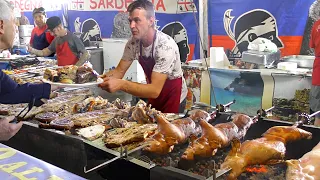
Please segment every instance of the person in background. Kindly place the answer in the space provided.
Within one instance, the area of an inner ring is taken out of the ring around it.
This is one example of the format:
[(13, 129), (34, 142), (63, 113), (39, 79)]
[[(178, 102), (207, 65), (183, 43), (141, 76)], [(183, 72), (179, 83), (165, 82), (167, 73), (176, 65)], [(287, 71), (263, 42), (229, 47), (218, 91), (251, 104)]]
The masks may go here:
[[(175, 41), (171, 37), (164, 33), (155, 29), (155, 13), (153, 4), (147, 0), (139, 0), (131, 2), (127, 10), (129, 13), (129, 21), (132, 34), (132, 38), (127, 43), (121, 60), (116, 68), (103, 75), (104, 82), (98, 86), (111, 93), (121, 90), (140, 98), (148, 98), (148, 103), (152, 105), (152, 107), (164, 113), (176, 113), (184, 111), (187, 88), (183, 75), (180, 58), (179, 49)], [(135, 59), (138, 59), (146, 75), (147, 84), (143, 84), (127, 81), (122, 79), (124, 75)]]
[[(42, 50), (50, 45), (54, 38), (55, 37), (51, 35), (50, 32), (47, 31), (48, 27), (46, 24), (46, 13), (44, 8), (42, 7), (38, 8), (35, 8), (33, 11), (33, 18), (36, 25), (36, 27), (32, 30), (30, 42), (30, 46), (36, 49)], [(52, 54), (48, 56), (52, 56), (54, 55), (52, 52)]]
[(29, 46), (28, 49), (29, 52), (38, 56), (47, 56), (55, 52), (57, 57), (58, 65), (59, 66), (75, 65), (80, 66), (84, 64), (90, 57), (90, 55), (86, 49), (82, 41), (75, 35), (69, 31), (63, 26), (59, 17), (53, 16), (48, 19), (46, 23), (51, 34), (55, 36), (55, 38), (50, 45), (46, 48), (42, 50), (37, 49)]
[[(314, 49), (315, 58), (313, 66), (312, 79), (312, 83), (310, 91), (309, 99), (310, 109), (310, 114), (320, 110), (320, 20), (319, 20), (314, 23), (314, 24), (312, 28), (311, 33), (309, 44), (310, 48)], [(319, 114), (315, 116), (315, 120), (314, 125), (316, 126), (320, 126), (320, 114)]]
[[(19, 85), (13, 81), (10, 77), (0, 70), (0, 103), (6, 104), (25, 103), (30, 103), (34, 99), (38, 101), (43, 98), (49, 98), (52, 88), (49, 84), (28, 84)], [(4, 0), (0, 0), (0, 52), (6, 49), (12, 48), (16, 30), (15, 18), (13, 13), (13, 9), (8, 2)], [(15, 117), (8, 117), (0, 119), (0, 141), (8, 140), (17, 133), (22, 126), (22, 122), (15, 124), (9, 122)]]

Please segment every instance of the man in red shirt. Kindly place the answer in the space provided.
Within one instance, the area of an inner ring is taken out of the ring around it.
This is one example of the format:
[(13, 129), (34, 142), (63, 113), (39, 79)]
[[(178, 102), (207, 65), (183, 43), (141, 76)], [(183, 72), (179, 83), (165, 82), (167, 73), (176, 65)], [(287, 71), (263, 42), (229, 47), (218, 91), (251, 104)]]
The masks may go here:
[(80, 66), (84, 64), (90, 57), (90, 53), (86, 50), (82, 41), (75, 35), (69, 31), (63, 26), (61, 21), (59, 17), (55, 16), (49, 18), (46, 22), (50, 34), (55, 36), (55, 38), (50, 45), (46, 48), (42, 50), (36, 49), (37, 48), (28, 47), (29, 52), (38, 56), (47, 56), (55, 52), (57, 57), (58, 65), (59, 66), (75, 65)]
[[(33, 16), (36, 26), (32, 31), (30, 43), (30, 46), (36, 49), (42, 50), (46, 48), (50, 45), (54, 38), (47, 30), (48, 26), (46, 24), (46, 13), (44, 8), (42, 7), (38, 8), (35, 8), (33, 11)], [(49, 55), (52, 56), (53, 54)]]
[[(320, 110), (320, 20), (319, 20), (314, 23), (311, 33), (310, 42), (310, 47), (314, 49), (315, 58), (313, 66), (312, 79), (312, 84), (310, 92), (310, 101), (309, 99), (310, 107), (310, 112), (312, 113)], [(320, 115), (316, 115), (314, 126), (320, 126)]]

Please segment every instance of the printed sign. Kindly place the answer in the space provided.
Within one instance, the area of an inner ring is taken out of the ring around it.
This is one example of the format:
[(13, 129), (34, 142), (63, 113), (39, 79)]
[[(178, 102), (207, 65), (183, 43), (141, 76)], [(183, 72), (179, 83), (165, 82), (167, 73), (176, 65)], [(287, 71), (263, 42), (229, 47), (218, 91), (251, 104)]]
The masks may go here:
[[(69, 8), (72, 10), (87, 11), (102, 11), (100, 10), (109, 11), (126, 11), (126, 10), (130, 3), (131, 3), (135, 0), (71, 0), (69, 4)], [(190, 12), (197, 11), (194, 2), (191, 0), (174, 0), (176, 1), (170, 0), (152, 0), (153, 5), (154, 4), (156, 12), (161, 13), (169, 13), (173, 14), (182, 13), (186, 13)]]
[(17, 179), (22, 180), (30, 179), (49, 180), (84, 180), (84, 178), (78, 176), (57, 167), (43, 161), (30, 156), (0, 143), (0, 174), (1, 180)]
[(307, 22), (309, 7), (316, 0), (304, 0), (303, 3), (299, 0), (282, 1), (274, 0), (265, 1), (261, 0), (211, 0), (208, 7), (209, 11), (208, 19), (209, 23), (209, 33), (211, 37), (211, 46), (218, 47), (223, 47), (230, 50), (230, 56), (233, 57), (240, 58), (243, 51), (247, 50), (248, 44), (259, 37), (267, 38), (277, 45), (283, 55), (299, 54), (305, 28)]
[[(75, 32), (87, 46), (90, 41), (101, 41), (102, 38), (123, 38), (128, 39), (131, 35), (131, 31), (128, 19), (128, 13), (125, 12), (129, 4), (133, 2), (133, 0), (73, 0), (69, 2), (68, 18), (70, 27), (69, 26), (70, 31)], [(156, 13), (156, 20), (155, 25), (158, 30), (170, 35), (175, 40), (179, 47), (181, 60), (183, 62), (194, 59), (199, 59), (200, 54), (199, 51), (197, 29), (194, 17), (198, 17), (198, 13), (197, 8), (198, 4), (198, 0), (180, 0), (176, 1), (168, 0), (152, 0), (151, 2), (154, 4)]]

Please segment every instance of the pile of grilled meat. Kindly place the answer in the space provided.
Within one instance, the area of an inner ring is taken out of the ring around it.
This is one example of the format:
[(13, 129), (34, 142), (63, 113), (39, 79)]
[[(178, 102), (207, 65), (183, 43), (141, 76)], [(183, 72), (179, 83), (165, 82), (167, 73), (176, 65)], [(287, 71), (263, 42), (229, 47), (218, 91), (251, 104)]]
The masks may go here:
[(75, 84), (81, 84), (89, 82), (93, 82), (97, 80), (98, 76), (98, 75), (91, 67), (85, 66), (80, 66), (80, 67), (73, 65), (69, 65), (71, 66), (67, 66), (61, 67), (57, 69), (46, 69), (44, 73), (44, 78), (53, 82), (59, 82), (69, 84), (77, 83)]

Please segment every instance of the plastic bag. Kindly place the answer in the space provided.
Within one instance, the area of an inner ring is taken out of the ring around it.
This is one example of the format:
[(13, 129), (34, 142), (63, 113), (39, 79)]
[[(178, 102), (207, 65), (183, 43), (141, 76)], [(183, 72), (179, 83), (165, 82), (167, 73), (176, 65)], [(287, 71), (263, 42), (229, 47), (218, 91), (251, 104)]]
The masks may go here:
[(277, 45), (273, 43), (273, 42), (268, 39), (264, 38), (258, 38), (253, 41), (249, 43), (248, 48), (249, 50), (253, 50), (263, 52), (277, 52), (278, 50), (278, 49)]

